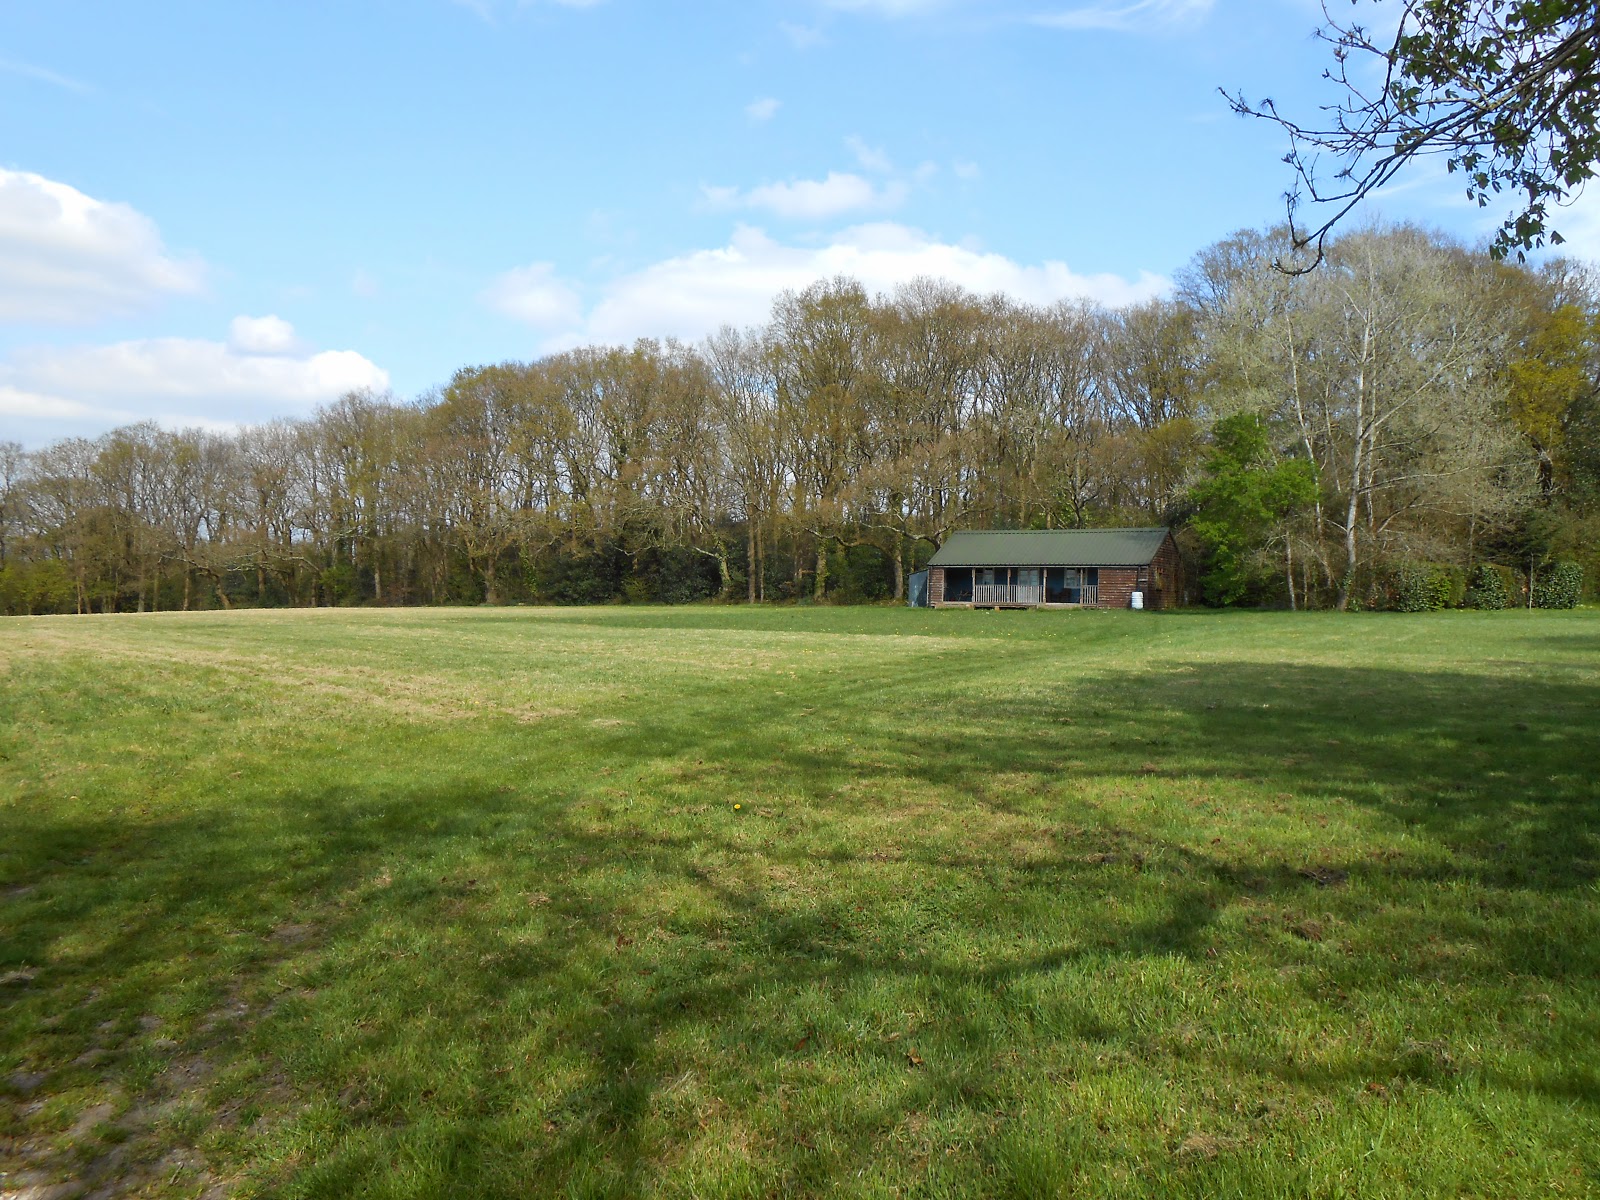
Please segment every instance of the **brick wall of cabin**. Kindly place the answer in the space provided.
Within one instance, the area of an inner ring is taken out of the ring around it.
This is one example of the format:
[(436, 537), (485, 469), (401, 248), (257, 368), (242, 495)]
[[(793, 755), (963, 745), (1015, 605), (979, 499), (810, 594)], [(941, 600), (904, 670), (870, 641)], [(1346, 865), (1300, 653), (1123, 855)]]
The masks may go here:
[(1131, 602), (1131, 594), (1136, 588), (1138, 573), (1136, 568), (1117, 568), (1101, 567), (1098, 573), (1099, 583), (1098, 606), (1104, 608), (1128, 608)]
[(1151, 581), (1156, 601), (1150, 607), (1163, 608), (1174, 606), (1182, 602), (1182, 567), (1181, 558), (1175, 541), (1169, 533), (1153, 561), (1154, 576)]
[(944, 600), (945, 568), (935, 567), (929, 569), (928, 584), (928, 602), (931, 607), (941, 606)]

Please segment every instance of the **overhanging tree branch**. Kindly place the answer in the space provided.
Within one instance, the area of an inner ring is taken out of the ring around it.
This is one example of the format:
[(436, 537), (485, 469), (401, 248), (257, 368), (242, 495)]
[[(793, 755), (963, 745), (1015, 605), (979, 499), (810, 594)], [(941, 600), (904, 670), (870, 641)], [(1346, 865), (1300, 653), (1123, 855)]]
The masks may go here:
[[(1286, 195), (1292, 245), (1307, 258), (1277, 265), (1297, 275), (1321, 265), (1328, 236), (1344, 218), (1416, 158), (1443, 154), (1448, 172), (1465, 175), (1467, 196), (1481, 207), (1503, 192), (1523, 196), (1498, 229), (1490, 252), (1497, 258), (1564, 241), (1550, 222), (1550, 206), (1571, 200), (1593, 176), (1600, 157), (1600, 126), (1593, 117), (1600, 103), (1600, 8), (1588, 0), (1405, 0), (1393, 40), (1383, 45), (1362, 24), (1337, 22), (1326, 8), (1318, 37), (1331, 46), (1335, 64), (1322, 74), (1345, 94), (1321, 109), (1326, 119), (1306, 124), (1284, 115), (1270, 98), (1254, 105), (1240, 93), (1223, 93), (1235, 113), (1270, 120), (1290, 134), (1291, 148), (1283, 160), (1294, 169), (1297, 183)], [(1359, 80), (1374, 59), (1382, 63), (1381, 86), (1371, 93)], [(1299, 219), (1302, 204), (1308, 199), (1323, 218), (1314, 226)], [(1336, 164), (1331, 174), (1319, 173), (1326, 155)]]

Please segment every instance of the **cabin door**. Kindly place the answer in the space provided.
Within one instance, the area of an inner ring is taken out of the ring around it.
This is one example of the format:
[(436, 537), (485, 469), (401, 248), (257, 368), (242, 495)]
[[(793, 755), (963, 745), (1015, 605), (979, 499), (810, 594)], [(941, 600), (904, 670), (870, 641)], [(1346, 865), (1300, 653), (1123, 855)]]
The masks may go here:
[(1042, 604), (1044, 600), (1042, 570), (1038, 568), (1020, 568), (1017, 573), (1016, 602), (1023, 604)]

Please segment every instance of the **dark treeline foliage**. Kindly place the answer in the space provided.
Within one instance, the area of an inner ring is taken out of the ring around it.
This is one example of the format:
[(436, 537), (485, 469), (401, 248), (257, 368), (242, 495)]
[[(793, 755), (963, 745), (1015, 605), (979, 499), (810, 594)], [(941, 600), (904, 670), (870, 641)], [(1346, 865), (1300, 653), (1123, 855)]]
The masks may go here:
[(1592, 581), (1600, 501), (1600, 289), (1586, 272), (1561, 261), (1534, 272), (1410, 228), (1365, 228), (1331, 243), (1323, 269), (1295, 278), (1274, 270), (1285, 234), (1244, 232), (1199, 254), (1171, 298), (1114, 311), (1074, 303), (1040, 308), (923, 279), (876, 299), (846, 278), (780, 296), (764, 328), (724, 331), (698, 346), (648, 341), (460, 370), (447, 385), (413, 402), (352, 393), (302, 421), (279, 421), (229, 434), (138, 425), (29, 452), (0, 443), (0, 608), (9, 613), (123, 611), (244, 605), (399, 604), (900, 598), (905, 580), (954, 528), (1175, 524), (1195, 564), (1193, 601), (1343, 607), (1386, 603), (1405, 574), (1426, 563), (1465, 579), (1485, 563), (1505, 569), (1509, 603), (1525, 602), (1559, 561), (1579, 559)]

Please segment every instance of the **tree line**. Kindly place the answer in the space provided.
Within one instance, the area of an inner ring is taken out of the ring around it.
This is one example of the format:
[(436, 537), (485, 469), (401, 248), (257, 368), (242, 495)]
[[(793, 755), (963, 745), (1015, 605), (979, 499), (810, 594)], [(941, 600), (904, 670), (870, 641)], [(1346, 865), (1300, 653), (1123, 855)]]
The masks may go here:
[(697, 345), (649, 340), (459, 370), (447, 384), (413, 400), (350, 393), (304, 420), (280, 420), (227, 433), (139, 424), (30, 451), (0, 442), (0, 604), (7, 613), (144, 611), (253, 605), (394, 604), (902, 598), (906, 581), (953, 529), (1169, 524), (1182, 530), (1194, 602), (1346, 607), (1381, 604), (1403, 572), (1419, 563), (1503, 565), (1528, 596), (1548, 563), (1578, 559), (1593, 581), (1600, 517), (1600, 282), (1568, 260), (1528, 269), (1415, 228), (1371, 226), (1333, 240), (1318, 271), (1296, 276), (1277, 270), (1287, 231), (1244, 231), (1199, 253), (1166, 298), (1114, 310), (1076, 302), (1040, 307), (923, 278), (881, 297), (842, 277), (780, 296), (764, 326), (722, 332)]

